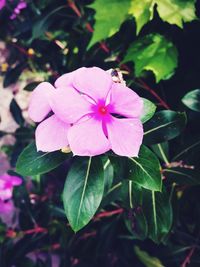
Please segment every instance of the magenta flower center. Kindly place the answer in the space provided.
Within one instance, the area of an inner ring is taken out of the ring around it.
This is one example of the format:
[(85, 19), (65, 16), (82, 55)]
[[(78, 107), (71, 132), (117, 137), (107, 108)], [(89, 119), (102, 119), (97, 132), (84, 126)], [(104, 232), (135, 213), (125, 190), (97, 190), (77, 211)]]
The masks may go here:
[(101, 115), (105, 115), (109, 112), (108, 111), (107, 107), (103, 105), (104, 106), (100, 105), (102, 106), (99, 106), (98, 111)]

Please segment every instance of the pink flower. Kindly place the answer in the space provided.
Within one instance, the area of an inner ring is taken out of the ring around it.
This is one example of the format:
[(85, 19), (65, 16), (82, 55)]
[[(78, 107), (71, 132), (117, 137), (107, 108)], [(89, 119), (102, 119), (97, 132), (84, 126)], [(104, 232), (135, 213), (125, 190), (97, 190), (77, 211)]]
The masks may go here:
[(0, 0), (0, 11), (6, 4), (6, 0)]
[[(33, 93), (29, 108), (29, 116), (36, 122), (41, 122), (36, 129), (36, 141), (37, 149), (46, 152), (61, 149), (69, 145), (74, 155), (87, 156), (93, 156), (101, 154), (111, 149), (117, 154), (123, 156), (137, 156), (143, 139), (143, 128), (140, 119), (139, 120), (143, 107), (143, 103), (140, 97), (130, 89), (119, 83), (115, 83), (109, 73), (97, 67), (91, 68), (81, 68), (73, 72), (63, 75), (55, 81), (55, 85), (56, 89), (48, 83), (42, 83), (37, 87)], [(42, 122), (41, 121), (47, 116), (51, 110), (54, 114)]]
[(0, 200), (4, 201), (12, 198), (12, 195), (14, 186), (17, 186), (21, 184), (22, 182), (21, 178), (17, 177), (18, 176), (13, 176), (6, 174), (0, 176)]
[(16, 210), (12, 200), (11, 197), (12, 199), (13, 190), (14, 186), (17, 186), (21, 184), (22, 182), (21, 178), (20, 178), (16, 176), (12, 176), (7, 174), (2, 174), (4, 175), (0, 175), (0, 217), (2, 221), (8, 225), (8, 226), (13, 224), (13, 221), (12, 221), (14, 214)]

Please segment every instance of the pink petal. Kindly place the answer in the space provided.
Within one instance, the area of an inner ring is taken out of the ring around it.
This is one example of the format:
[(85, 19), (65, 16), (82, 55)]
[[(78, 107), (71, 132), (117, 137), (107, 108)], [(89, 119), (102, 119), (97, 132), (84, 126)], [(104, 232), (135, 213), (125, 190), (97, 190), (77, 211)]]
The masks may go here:
[(70, 125), (66, 123), (63, 122), (56, 117), (56, 115), (52, 115), (52, 116), (40, 123), (36, 129), (35, 136), (36, 134), (36, 146), (38, 151), (49, 152), (56, 151), (68, 146), (67, 134), (70, 127)]
[(74, 154), (74, 155), (85, 156), (93, 156), (101, 154), (109, 150), (110, 146), (108, 140), (104, 134), (102, 127), (102, 121), (98, 120), (97, 120), (93, 117), (91, 117), (91, 118), (85, 121), (76, 124), (71, 127), (68, 133), (68, 138), (70, 146), (71, 149)]
[(100, 100), (104, 99), (105, 100), (107, 96), (113, 82), (110, 74), (109, 74), (105, 71), (101, 69), (96, 67), (91, 67), (93, 68), (84, 68), (80, 69), (78, 73), (75, 74), (74, 79), (73, 86), (79, 91), (89, 96), (95, 100), (97, 101)]
[(8, 186), (10, 187), (17, 186), (21, 184), (22, 183), (22, 179), (21, 178), (17, 176), (13, 176), (8, 174), (3, 174), (5, 175), (1, 175), (0, 178), (0, 189), (1, 187), (1, 182), (3, 181), (8, 188)]
[(9, 188), (5, 188), (2, 190), (0, 190), (0, 199), (3, 200), (7, 200), (11, 198), (12, 198), (13, 188), (13, 187)]
[(87, 114), (92, 112), (91, 105), (84, 97), (73, 88), (69, 87), (65, 88), (61, 87), (56, 90), (55, 89), (54, 95), (51, 100), (51, 106), (53, 111), (56, 115), (59, 118), (64, 121), (68, 123), (73, 123), (80, 119), (83, 116)]
[(122, 85), (118, 83), (113, 83), (111, 90), (111, 96), (110, 102), (112, 109), (111, 113), (114, 113), (122, 115), (126, 117), (131, 117), (133, 118), (140, 117), (141, 113), (142, 113), (143, 103), (142, 99), (132, 90), (129, 88)]
[(16, 176), (10, 176), (10, 180), (13, 186), (17, 186), (21, 185), (22, 181), (22, 179)]
[(29, 105), (29, 111), (28, 109), (29, 115), (30, 117), (33, 121), (38, 122), (42, 121), (48, 114), (51, 110), (51, 108), (49, 102), (51, 96), (55, 89), (50, 83), (46, 82), (42, 82), (36, 87), (32, 94), (31, 99)]
[(121, 156), (135, 157), (138, 156), (139, 150), (142, 142), (143, 136), (143, 129), (142, 124), (139, 119), (119, 119), (112, 117), (111, 117), (109, 122), (107, 122), (106, 127), (107, 125), (108, 138), (110, 142), (111, 146), (111, 149), (117, 154)]
[(0, 201), (0, 213), (2, 217), (2, 214), (8, 214), (14, 211), (15, 208), (12, 201), (6, 202), (5, 202), (1, 200)]
[(82, 69), (86, 69), (84, 67), (82, 68), (80, 68), (72, 72), (71, 72), (64, 74), (58, 78), (55, 82), (55, 87), (62, 87), (66, 88), (66, 87), (74, 85), (73, 84), (74, 76), (76, 75), (80, 75), (78, 74)]

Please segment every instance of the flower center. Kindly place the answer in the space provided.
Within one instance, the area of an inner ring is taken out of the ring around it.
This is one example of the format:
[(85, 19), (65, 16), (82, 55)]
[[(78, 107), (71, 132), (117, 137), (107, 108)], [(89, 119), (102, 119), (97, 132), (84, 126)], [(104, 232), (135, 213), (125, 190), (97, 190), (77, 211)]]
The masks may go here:
[(98, 110), (101, 115), (106, 115), (108, 112), (107, 107), (105, 106), (99, 106)]

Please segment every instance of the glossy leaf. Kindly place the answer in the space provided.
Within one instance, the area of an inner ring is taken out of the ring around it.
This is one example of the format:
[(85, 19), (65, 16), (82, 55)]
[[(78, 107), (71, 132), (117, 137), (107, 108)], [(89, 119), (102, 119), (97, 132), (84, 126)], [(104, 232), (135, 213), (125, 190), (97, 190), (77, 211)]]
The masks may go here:
[(139, 155), (138, 157), (130, 158), (129, 159), (128, 167), (129, 171), (127, 175), (127, 179), (129, 179), (141, 186), (147, 189), (153, 190), (156, 191), (161, 191), (162, 186), (162, 182), (159, 161), (156, 156), (151, 150), (144, 146), (142, 146), (140, 150)]
[(66, 214), (72, 229), (76, 232), (85, 226), (91, 220), (99, 206), (103, 195), (104, 189), (104, 177), (103, 166), (100, 158), (96, 157), (80, 157), (76, 158), (69, 172), (64, 186), (63, 199), (64, 206)]
[(128, 215), (125, 215), (125, 223), (127, 228), (131, 234), (133, 238), (143, 240), (147, 238), (148, 234), (148, 226), (145, 215), (142, 208), (142, 203), (143, 199), (141, 187), (131, 181), (123, 181), (123, 183), (119, 190), (118, 195), (120, 195), (120, 199), (125, 207), (129, 210)]
[(17, 123), (22, 126), (24, 123), (24, 119), (22, 115), (22, 112), (19, 106), (14, 98), (13, 99), (10, 104), (10, 111), (12, 115), (16, 122)]
[[(200, 185), (199, 172), (194, 169), (187, 167), (189, 168), (179, 167), (177, 165), (177, 167), (165, 169), (163, 169), (163, 175), (167, 181), (171, 183), (175, 183), (179, 185)], [(191, 167), (193, 167), (192, 165)]]
[(156, 105), (147, 99), (143, 98), (142, 97), (143, 103), (143, 109), (142, 114), (140, 118), (142, 122), (143, 123), (147, 122), (150, 118), (151, 119), (154, 114), (156, 110)]
[(62, 153), (58, 151), (59, 152), (45, 153), (41, 152), (37, 152), (35, 143), (32, 143), (26, 147), (22, 152), (19, 157), (17, 161), (16, 167), (16, 171), (20, 174), (24, 176), (30, 176), (47, 173), (51, 170), (55, 169), (57, 167), (72, 155), (70, 154), (72, 153), (68, 154)]
[(156, 113), (151, 120), (147, 122), (144, 126), (144, 143), (147, 144), (154, 144), (163, 142), (174, 138), (179, 135), (184, 128), (186, 124), (187, 119), (186, 118), (186, 114), (184, 113), (177, 112), (166, 110), (164, 110)]
[(200, 112), (200, 89), (197, 89), (189, 92), (182, 98), (182, 102), (189, 108), (194, 111)]
[(158, 34), (149, 34), (144, 37), (139, 39), (129, 46), (123, 62), (127, 62), (131, 61), (134, 62), (135, 68), (135, 73), (136, 77), (141, 77), (144, 71), (151, 71), (155, 74), (156, 82), (170, 78), (173, 74), (177, 65), (177, 59), (178, 55), (177, 50), (173, 43), (168, 40), (163, 36)]
[(169, 154), (169, 146), (168, 142), (163, 142), (163, 143), (152, 145), (151, 147), (153, 151), (160, 159), (166, 163), (168, 162)]
[(153, 240), (154, 242), (159, 243), (163, 241), (168, 233), (169, 233), (172, 223), (172, 209), (170, 201), (167, 193), (165, 189), (164, 188), (162, 192), (156, 192), (147, 190), (143, 190), (143, 206), (148, 225), (148, 233), (149, 238)]

